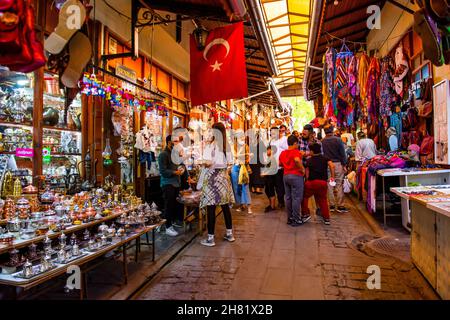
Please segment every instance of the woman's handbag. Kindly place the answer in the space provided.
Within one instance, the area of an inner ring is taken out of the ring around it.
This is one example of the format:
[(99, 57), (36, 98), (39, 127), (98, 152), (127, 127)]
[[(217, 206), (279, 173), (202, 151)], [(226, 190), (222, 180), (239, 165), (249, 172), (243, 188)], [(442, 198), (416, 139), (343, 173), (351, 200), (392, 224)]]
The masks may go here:
[(202, 168), (199, 175), (196, 188), (198, 189), (196, 190), (202, 190), (203, 185), (206, 173), (208, 169), (206, 168)]
[(249, 182), (249, 175), (247, 169), (245, 165), (241, 165), (240, 167), (239, 174), (238, 184), (242, 185), (250, 183)]

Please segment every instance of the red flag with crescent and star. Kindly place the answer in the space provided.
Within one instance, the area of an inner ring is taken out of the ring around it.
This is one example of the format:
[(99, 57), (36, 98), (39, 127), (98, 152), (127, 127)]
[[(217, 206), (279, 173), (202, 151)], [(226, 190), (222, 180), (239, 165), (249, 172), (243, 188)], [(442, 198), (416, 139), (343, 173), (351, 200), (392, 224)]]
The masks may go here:
[(190, 91), (192, 106), (229, 99), (248, 97), (244, 42), (244, 34), (243, 23), (239, 22), (223, 27), (221, 27), (211, 30), (208, 36), (203, 50), (199, 50), (192, 34), (190, 38), (190, 80), (191, 89)]

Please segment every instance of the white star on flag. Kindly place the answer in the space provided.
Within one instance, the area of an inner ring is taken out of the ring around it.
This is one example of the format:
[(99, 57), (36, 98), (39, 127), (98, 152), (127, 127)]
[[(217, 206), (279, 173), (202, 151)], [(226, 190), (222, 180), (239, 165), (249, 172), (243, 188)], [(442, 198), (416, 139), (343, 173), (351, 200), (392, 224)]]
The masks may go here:
[(217, 70), (221, 71), (220, 66), (224, 63), (219, 63), (216, 59), (215, 64), (211, 65), (210, 66), (214, 69), (212, 70), (213, 72)]

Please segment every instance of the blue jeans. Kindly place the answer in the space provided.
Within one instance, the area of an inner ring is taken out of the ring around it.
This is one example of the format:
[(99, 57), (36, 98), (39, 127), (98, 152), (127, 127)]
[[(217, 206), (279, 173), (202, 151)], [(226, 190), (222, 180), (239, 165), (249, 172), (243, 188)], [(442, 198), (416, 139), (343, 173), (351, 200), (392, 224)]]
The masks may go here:
[(236, 204), (241, 205), (247, 205), (251, 204), (250, 194), (249, 189), (249, 185), (247, 184), (242, 185), (238, 184), (239, 178), (239, 174), (240, 166), (238, 165), (233, 165), (231, 172), (231, 178), (234, 195)]
[(288, 219), (289, 220), (297, 221), (301, 221), (301, 202), (303, 198), (304, 186), (304, 180), (303, 176), (293, 175), (284, 175), (285, 197), (285, 203)]

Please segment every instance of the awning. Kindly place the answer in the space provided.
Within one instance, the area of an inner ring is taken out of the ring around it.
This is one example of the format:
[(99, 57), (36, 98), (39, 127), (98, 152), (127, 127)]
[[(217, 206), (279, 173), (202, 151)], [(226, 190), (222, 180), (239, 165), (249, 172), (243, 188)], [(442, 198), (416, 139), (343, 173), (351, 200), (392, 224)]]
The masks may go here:
[(279, 88), (289, 85), (302, 82), (306, 63), (306, 57), (309, 33), (309, 26), (311, 6), (311, 0), (261, 0), (266, 25), (271, 42), (271, 44), (278, 69), (278, 73), (274, 79)]

